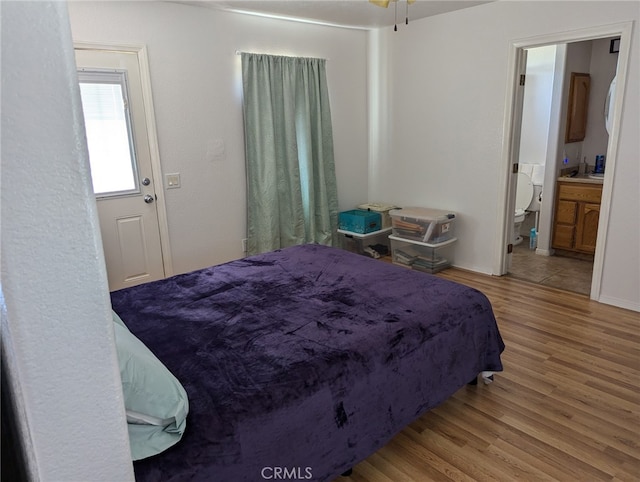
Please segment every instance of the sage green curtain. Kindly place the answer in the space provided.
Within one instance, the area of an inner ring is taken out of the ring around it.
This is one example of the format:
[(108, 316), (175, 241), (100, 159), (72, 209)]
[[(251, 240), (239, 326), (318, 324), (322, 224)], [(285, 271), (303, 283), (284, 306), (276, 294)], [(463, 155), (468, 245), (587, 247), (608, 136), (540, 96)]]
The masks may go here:
[(250, 255), (294, 245), (312, 243), (331, 245), (336, 244), (335, 233), (337, 226), (338, 207), (331, 118), (325, 67), (326, 61), (322, 59), (277, 56), (242, 53), (244, 130), (247, 183), (247, 250)]

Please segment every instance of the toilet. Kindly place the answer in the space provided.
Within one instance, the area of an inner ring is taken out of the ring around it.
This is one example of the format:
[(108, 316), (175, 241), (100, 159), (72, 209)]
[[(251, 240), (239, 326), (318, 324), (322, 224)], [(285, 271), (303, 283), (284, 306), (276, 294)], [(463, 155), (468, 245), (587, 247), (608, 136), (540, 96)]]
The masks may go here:
[(523, 239), (520, 233), (521, 226), (527, 214), (527, 211), (532, 203), (534, 196), (534, 186), (530, 176), (522, 172), (517, 172), (517, 182), (516, 199), (514, 221), (513, 242), (514, 246), (520, 244)]

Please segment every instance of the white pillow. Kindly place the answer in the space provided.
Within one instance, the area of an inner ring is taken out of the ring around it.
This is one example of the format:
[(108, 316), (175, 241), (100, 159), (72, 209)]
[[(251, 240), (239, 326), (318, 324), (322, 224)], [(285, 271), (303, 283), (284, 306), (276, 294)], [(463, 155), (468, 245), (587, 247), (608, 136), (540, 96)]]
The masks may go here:
[(129, 331), (117, 314), (113, 312), (115, 337), (120, 369), (132, 456), (133, 461), (158, 454), (177, 443), (181, 438), (186, 427), (186, 420), (189, 408), (187, 394), (181, 384), (175, 377), (138, 338)]

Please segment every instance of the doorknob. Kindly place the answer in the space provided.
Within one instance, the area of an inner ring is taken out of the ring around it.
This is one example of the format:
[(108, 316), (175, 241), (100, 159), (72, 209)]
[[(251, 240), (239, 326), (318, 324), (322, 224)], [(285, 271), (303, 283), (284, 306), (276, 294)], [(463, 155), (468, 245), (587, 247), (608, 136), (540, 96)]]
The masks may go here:
[(150, 184), (151, 182), (149, 178), (147, 177), (146, 177), (142, 179), (141, 183), (145, 186), (151, 185)]
[(144, 202), (148, 204), (150, 204), (154, 202), (154, 197), (148, 194), (144, 196)]

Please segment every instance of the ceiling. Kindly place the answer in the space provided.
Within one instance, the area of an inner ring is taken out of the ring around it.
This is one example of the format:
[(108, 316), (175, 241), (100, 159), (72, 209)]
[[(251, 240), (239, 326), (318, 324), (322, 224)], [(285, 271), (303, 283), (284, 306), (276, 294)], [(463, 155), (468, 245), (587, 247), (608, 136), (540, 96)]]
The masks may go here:
[[(366, 0), (212, 0), (196, 1), (178, 0), (183, 3), (217, 9), (261, 15), (275, 16), (339, 26), (366, 29), (382, 27), (392, 27), (395, 22), (395, 3), (391, 2), (388, 8), (377, 6)], [(417, 0), (408, 7), (409, 21), (488, 3), (490, 1), (478, 1), (448, 0), (444, 1), (428, 0)], [(397, 23), (402, 25), (405, 21), (406, 0), (399, 0), (397, 6)]]

